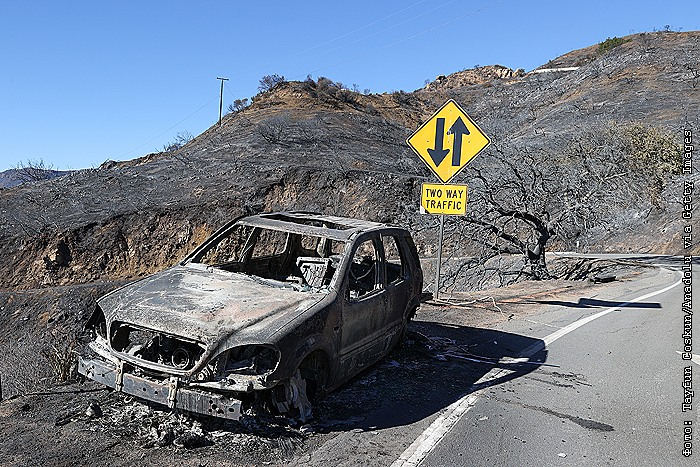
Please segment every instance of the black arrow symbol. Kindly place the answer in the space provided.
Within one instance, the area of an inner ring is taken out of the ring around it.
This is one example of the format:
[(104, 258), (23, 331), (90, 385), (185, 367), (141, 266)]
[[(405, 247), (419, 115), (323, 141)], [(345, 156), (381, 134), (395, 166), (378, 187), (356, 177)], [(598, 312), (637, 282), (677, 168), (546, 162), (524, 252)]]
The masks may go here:
[(462, 135), (469, 135), (470, 133), (460, 116), (458, 118), (453, 124), (448, 131), (447, 134), (454, 134), (453, 148), (452, 165), (456, 167), (461, 165), (461, 157)]
[(428, 152), (436, 167), (440, 165), (445, 158), (449, 152), (449, 149), (443, 149), (444, 141), (444, 134), (445, 118), (437, 118), (436, 121), (435, 149), (427, 149)]

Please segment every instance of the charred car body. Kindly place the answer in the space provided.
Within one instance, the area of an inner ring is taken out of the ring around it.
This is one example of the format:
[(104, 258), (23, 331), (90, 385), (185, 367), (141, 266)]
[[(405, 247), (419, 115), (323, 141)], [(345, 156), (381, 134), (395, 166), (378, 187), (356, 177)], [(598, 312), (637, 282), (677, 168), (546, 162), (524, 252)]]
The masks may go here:
[(335, 388), (388, 353), (400, 339), (419, 304), (423, 278), (416, 248), (407, 230), (373, 222), (301, 212), (279, 212), (241, 218), (224, 226), (177, 265), (101, 296), (87, 325), (94, 337), (79, 360), (79, 373), (124, 393), (191, 412), (237, 420), (243, 407), (256, 400), (265, 400), (280, 411), (306, 417), (310, 412), (309, 397)]

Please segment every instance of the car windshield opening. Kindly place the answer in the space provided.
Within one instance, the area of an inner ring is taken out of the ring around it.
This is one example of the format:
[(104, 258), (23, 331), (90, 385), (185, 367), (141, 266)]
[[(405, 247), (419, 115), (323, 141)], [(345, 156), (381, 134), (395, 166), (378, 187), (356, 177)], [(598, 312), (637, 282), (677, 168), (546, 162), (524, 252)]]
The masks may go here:
[(191, 260), (195, 263), (201, 263), (232, 272), (239, 272), (262, 278), (295, 284), (304, 289), (318, 289), (330, 286), (345, 248), (345, 243), (324, 237), (236, 224), (232, 229), (223, 233)]

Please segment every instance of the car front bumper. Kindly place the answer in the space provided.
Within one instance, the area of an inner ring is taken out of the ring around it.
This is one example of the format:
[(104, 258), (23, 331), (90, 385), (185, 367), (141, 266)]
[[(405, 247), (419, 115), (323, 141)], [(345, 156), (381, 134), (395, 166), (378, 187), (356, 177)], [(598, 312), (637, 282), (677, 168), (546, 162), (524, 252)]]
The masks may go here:
[(181, 382), (179, 378), (174, 376), (167, 380), (157, 380), (140, 376), (124, 371), (124, 365), (80, 356), (78, 360), (78, 372), (86, 377), (124, 393), (173, 408), (214, 417), (234, 420), (238, 420), (241, 415), (241, 401), (225, 395), (196, 390), (185, 387), (180, 387)]

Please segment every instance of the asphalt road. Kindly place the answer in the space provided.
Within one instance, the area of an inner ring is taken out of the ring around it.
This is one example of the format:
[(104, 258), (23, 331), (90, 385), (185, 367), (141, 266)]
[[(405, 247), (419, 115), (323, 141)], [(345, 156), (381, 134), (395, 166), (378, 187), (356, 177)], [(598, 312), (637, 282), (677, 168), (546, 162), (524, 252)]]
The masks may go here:
[[(682, 413), (684, 367), (692, 366), (696, 383), (700, 374), (699, 364), (681, 360), (683, 322), (680, 259), (649, 257), (648, 262), (662, 263), (664, 267), (631, 281), (613, 282), (574, 302), (559, 301), (541, 302), (540, 311), (524, 320), (511, 320), (499, 325), (499, 331), (541, 339), (540, 345), (519, 352), (531, 362), (543, 360), (535, 370), (503, 378), (513, 370), (495, 368), (479, 380), (463, 399), (452, 404), (409, 447), (394, 465), (458, 466), (643, 465), (696, 465), (700, 454), (700, 423), (696, 410)], [(692, 422), (698, 451), (688, 458), (683, 457), (683, 430), (686, 419)], [(492, 346), (507, 346), (508, 342), (492, 342)], [(700, 280), (694, 271), (693, 281)], [(700, 354), (700, 346), (693, 353)]]

